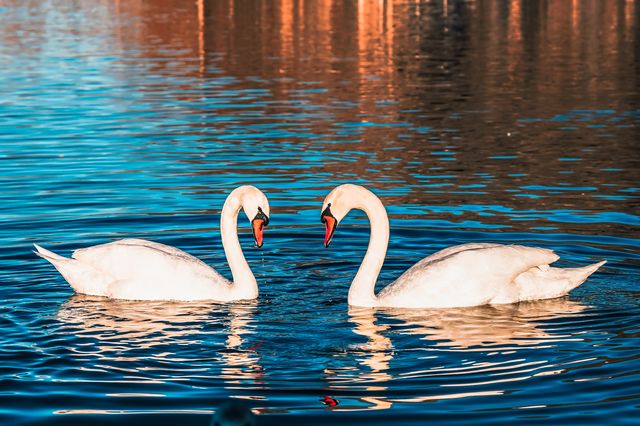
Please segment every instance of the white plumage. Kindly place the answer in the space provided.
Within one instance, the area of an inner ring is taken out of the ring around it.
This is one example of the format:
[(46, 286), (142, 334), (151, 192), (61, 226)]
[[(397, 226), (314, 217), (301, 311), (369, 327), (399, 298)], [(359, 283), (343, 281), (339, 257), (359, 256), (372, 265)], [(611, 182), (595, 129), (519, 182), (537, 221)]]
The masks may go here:
[(235, 281), (229, 281), (199, 259), (171, 246), (140, 239), (126, 239), (73, 251), (72, 258), (62, 257), (36, 244), (37, 254), (52, 263), (77, 293), (131, 300), (203, 300), (230, 301), (257, 298), (258, 290), (256, 280), (245, 259), (237, 237), (237, 217), (241, 208), (251, 218), (257, 245), (261, 244), (263, 227), (268, 223), (269, 207), (267, 199), (261, 191), (251, 186), (242, 186), (233, 191), (227, 198), (221, 216), (221, 229), (223, 246)]
[(342, 218), (353, 208), (364, 210), (371, 222), (371, 237), (366, 255), (349, 289), (349, 305), (372, 307), (378, 306), (407, 308), (458, 307), (510, 303), (530, 300), (547, 299), (563, 296), (582, 283), (605, 262), (601, 262), (579, 268), (557, 268), (548, 266), (560, 258), (551, 250), (514, 245), (486, 244), (464, 244), (444, 249), (423, 259), (407, 270), (395, 281), (375, 295), (374, 289), (378, 275), (385, 258), (389, 235), (389, 224), (387, 214), (380, 200), (371, 191), (359, 186), (347, 184), (335, 188), (324, 200), (322, 217), (327, 226), (325, 245), (329, 244), (335, 228)]

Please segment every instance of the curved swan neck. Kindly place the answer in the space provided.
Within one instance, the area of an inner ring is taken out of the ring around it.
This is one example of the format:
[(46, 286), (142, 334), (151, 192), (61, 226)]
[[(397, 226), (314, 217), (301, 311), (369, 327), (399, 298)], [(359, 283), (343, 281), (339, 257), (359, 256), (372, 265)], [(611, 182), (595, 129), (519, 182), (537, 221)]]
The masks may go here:
[(237, 225), (237, 218), (239, 213), (242, 208), (241, 195), (234, 191), (228, 197), (223, 207), (220, 222), (220, 227), (223, 247), (232, 275), (232, 290), (236, 293), (244, 295), (257, 297), (258, 289), (256, 280), (245, 258), (238, 238)]
[(361, 265), (350, 287), (348, 297), (348, 303), (355, 306), (372, 307), (377, 306), (377, 298), (375, 294), (375, 285), (386, 255), (389, 237), (389, 223), (386, 211), (381, 201), (371, 192), (363, 188), (358, 188), (352, 199), (352, 208), (362, 209), (367, 215), (370, 222), (371, 234), (367, 250)]

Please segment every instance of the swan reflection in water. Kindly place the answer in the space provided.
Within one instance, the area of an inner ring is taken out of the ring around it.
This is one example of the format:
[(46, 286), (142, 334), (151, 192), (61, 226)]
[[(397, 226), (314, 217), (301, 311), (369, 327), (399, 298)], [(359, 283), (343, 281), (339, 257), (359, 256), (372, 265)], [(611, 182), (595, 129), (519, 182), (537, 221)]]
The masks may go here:
[[(255, 332), (254, 316), (257, 305), (256, 301), (250, 301), (228, 305), (202, 302), (133, 301), (119, 300), (76, 294), (62, 305), (57, 315), (62, 332), (75, 335), (79, 340), (70, 349), (84, 359), (91, 357), (98, 361), (91, 367), (93, 371), (117, 375), (116, 381), (131, 383), (155, 381), (159, 382), (210, 379), (210, 375), (218, 375), (214, 371), (219, 368), (219, 377), (224, 381), (226, 389), (244, 389), (243, 395), (235, 398), (259, 399), (246, 395), (246, 390), (254, 387), (261, 388), (264, 374), (257, 351), (251, 348), (256, 344), (248, 337)], [(202, 346), (207, 348), (208, 358), (203, 359)]]
[[(555, 342), (578, 338), (569, 331), (563, 333), (562, 326), (554, 326), (549, 324), (576, 315), (585, 310), (586, 306), (566, 298), (559, 298), (525, 303), (445, 309), (425, 309), (415, 310), (391, 308), (349, 308), (349, 319), (353, 324), (353, 333), (366, 337), (367, 341), (351, 348), (350, 356), (354, 356), (356, 365), (324, 370), (330, 388), (339, 391), (356, 389), (377, 395), (358, 398), (359, 403), (353, 404), (344, 403), (331, 409), (348, 411), (355, 410), (388, 409), (395, 403), (413, 403), (479, 396), (500, 395), (506, 393), (503, 386), (494, 389), (477, 391), (473, 390), (474, 382), (480, 380), (483, 385), (527, 379), (538, 374), (556, 374), (559, 370), (549, 371), (550, 365), (544, 361), (533, 363), (520, 359), (503, 362), (490, 360), (472, 365), (466, 364), (446, 366), (447, 359), (438, 359), (441, 352), (445, 351), (450, 354), (456, 352), (483, 351), (488, 355), (500, 352), (504, 354), (514, 353), (525, 347), (531, 349), (553, 346)], [(429, 387), (430, 395), (405, 398), (399, 397), (389, 398), (384, 395), (395, 380), (417, 380), (435, 376), (451, 378), (451, 382)], [(418, 336), (425, 344), (411, 344), (412, 349), (418, 347), (425, 352), (424, 363), (412, 371), (400, 368), (394, 373), (391, 364), (394, 357), (402, 352), (394, 346), (393, 341), (408, 336)], [(492, 381), (492, 377), (498, 370), (517, 373), (517, 377)], [(464, 380), (465, 375), (480, 375), (482, 379)], [(463, 388), (464, 392), (456, 392), (455, 387)]]
[[(62, 323), (63, 330), (84, 338), (92, 338), (96, 340), (95, 346), (79, 345), (75, 348), (78, 352), (86, 351), (105, 358), (111, 357), (113, 352), (121, 354), (134, 350), (154, 348), (163, 345), (193, 343), (192, 336), (203, 333), (202, 326), (204, 322), (222, 322), (220, 317), (209, 316), (214, 309), (210, 303), (190, 303), (151, 301), (133, 301), (110, 299), (102, 297), (76, 294), (61, 306), (56, 318)], [(159, 355), (154, 352), (146, 355)]]
[(389, 318), (402, 321), (402, 334), (420, 335), (422, 340), (436, 341), (435, 347), (445, 347), (449, 350), (461, 349), (466, 351), (473, 350), (486, 350), (492, 347), (497, 347), (504, 351), (506, 346), (541, 345), (559, 339), (565, 339), (571, 335), (565, 333), (545, 331), (543, 322), (555, 320), (582, 312), (586, 307), (580, 303), (563, 298), (524, 302), (514, 304), (492, 305), (464, 308), (417, 310), (383, 309), (378, 310)]

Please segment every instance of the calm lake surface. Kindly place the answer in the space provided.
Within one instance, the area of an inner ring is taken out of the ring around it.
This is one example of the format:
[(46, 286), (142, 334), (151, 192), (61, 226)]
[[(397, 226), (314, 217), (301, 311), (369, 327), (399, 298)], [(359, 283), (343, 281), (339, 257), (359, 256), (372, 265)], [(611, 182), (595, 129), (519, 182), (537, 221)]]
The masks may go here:
[[(640, 3), (632, 1), (362, 1), (126, 1), (4, 0), (0, 10), (0, 425), (207, 425), (216, 407), (235, 397), (259, 414), (258, 425), (541, 424), (550, 425), (639, 424), (640, 412)], [(421, 258), (447, 246), (469, 242), (518, 243), (556, 249), (563, 267), (608, 260), (607, 264), (568, 297), (535, 303), (423, 311), (348, 309), (347, 290), (367, 247), (369, 228), (365, 215), (354, 212), (341, 223), (330, 249), (323, 249), (324, 228), (319, 219), (322, 199), (336, 185), (348, 182), (366, 185), (383, 199), (391, 219), (391, 241), (378, 289)], [(51, 265), (31, 253), (33, 241), (68, 257), (73, 249), (133, 236), (180, 247), (230, 276), (219, 235), (219, 214), (227, 193), (240, 184), (255, 184), (269, 196), (272, 214), (263, 249), (254, 249), (248, 222), (240, 220), (240, 238), (262, 292), (257, 302), (236, 304), (131, 302), (76, 295)], [(339, 401), (333, 408), (322, 401), (327, 395)]]

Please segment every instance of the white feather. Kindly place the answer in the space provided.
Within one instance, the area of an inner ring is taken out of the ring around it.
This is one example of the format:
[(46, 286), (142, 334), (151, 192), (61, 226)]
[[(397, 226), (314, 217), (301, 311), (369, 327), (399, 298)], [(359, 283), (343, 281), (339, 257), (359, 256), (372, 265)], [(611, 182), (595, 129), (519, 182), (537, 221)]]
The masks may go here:
[(159, 243), (138, 239), (126, 239), (77, 250), (73, 253), (72, 258), (65, 258), (36, 245), (36, 254), (51, 262), (77, 293), (131, 300), (205, 300), (230, 301), (256, 298), (258, 294), (257, 282), (242, 253), (237, 237), (236, 221), (239, 210), (257, 212), (259, 206), (268, 216), (269, 208), (267, 200), (261, 191), (251, 186), (242, 186), (233, 191), (227, 198), (221, 217), (222, 240), (234, 279), (232, 283), (203, 262), (179, 249)]
[(395, 281), (375, 295), (374, 288), (386, 254), (389, 236), (389, 223), (383, 204), (371, 191), (359, 186), (348, 184), (336, 187), (323, 201), (323, 212), (329, 206), (334, 217), (339, 221), (352, 209), (362, 209), (368, 216), (371, 223), (371, 236), (367, 252), (349, 290), (349, 304), (354, 306), (373, 307), (422, 308), (459, 307), (512, 303), (529, 300), (547, 299), (563, 296), (582, 283), (605, 262), (600, 262), (580, 268), (553, 268), (548, 265), (560, 259), (552, 250), (513, 245), (488, 244), (484, 243), (466, 244), (450, 247), (424, 258), (406, 271)]

